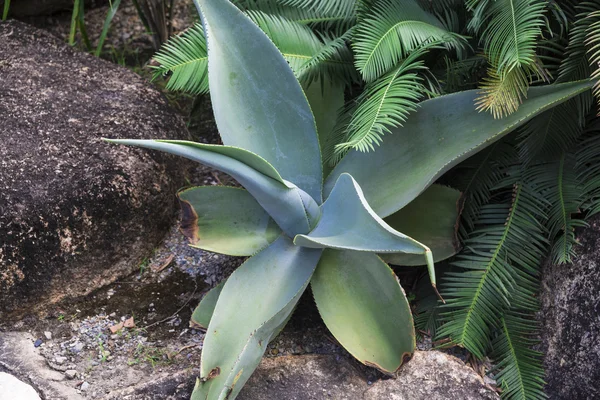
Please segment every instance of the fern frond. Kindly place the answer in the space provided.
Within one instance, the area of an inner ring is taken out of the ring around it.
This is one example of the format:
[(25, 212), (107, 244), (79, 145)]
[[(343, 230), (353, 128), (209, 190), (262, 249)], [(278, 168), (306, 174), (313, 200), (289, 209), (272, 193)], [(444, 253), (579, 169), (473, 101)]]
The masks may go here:
[[(543, 228), (537, 217), (543, 215), (544, 204), (525, 184), (519, 183), (514, 187), (512, 197), (509, 202), (489, 204), (482, 207), (478, 223), (481, 227), (475, 230), (464, 243), (464, 249), (453, 264), (464, 271), (448, 273), (445, 280), (445, 288), (442, 293), (450, 310), (442, 315), (448, 322), (440, 328), (438, 336), (449, 337), (452, 344), (463, 346), (478, 358), (483, 358), (489, 345), (492, 328), (499, 326), (499, 317), (510, 307), (516, 285), (526, 281), (532, 286), (537, 280), (533, 278), (547, 243)], [(535, 307), (535, 301), (527, 299), (519, 296), (519, 302), (528, 307)], [(532, 290), (527, 284), (523, 290)]]
[(407, 57), (410, 52), (429, 43), (439, 41), (449, 48), (463, 47), (464, 42), (462, 37), (445, 29), (442, 24), (436, 17), (420, 8), (414, 0), (375, 0), (373, 5), (357, 24), (356, 32), (353, 45), (357, 68), (367, 82), (373, 81), (392, 69), (399, 61)]
[[(586, 37), (585, 44), (589, 49), (587, 53), (589, 58), (590, 64), (593, 68), (592, 77), (594, 79), (600, 78), (600, 69), (597, 67), (600, 66), (600, 9), (597, 8), (596, 11), (590, 13), (586, 18), (592, 21), (591, 22), (586, 30)], [(593, 92), (595, 97), (600, 100), (600, 84), (597, 80)]]
[(154, 56), (154, 61), (158, 63), (158, 66), (153, 66), (154, 72), (154, 79), (161, 76), (171, 75), (166, 85), (166, 89), (174, 91), (182, 91), (194, 94), (201, 94), (209, 92), (207, 67), (208, 63), (206, 41), (201, 23), (195, 25), (179, 35), (171, 37)]
[(492, 345), (493, 349), (492, 355), (496, 362), (495, 369), (499, 371), (495, 377), (502, 390), (502, 399), (511, 400), (542, 400), (547, 398), (543, 390), (544, 384), (544, 370), (542, 364), (542, 354), (532, 349), (538, 341), (531, 338), (532, 332), (536, 330), (535, 316), (530, 312), (523, 312), (511, 310), (502, 317), (500, 323), (499, 333)]
[(375, 145), (380, 145), (383, 135), (390, 132), (390, 127), (401, 125), (406, 119), (409, 113), (415, 111), (417, 103), (422, 97), (424, 92), (423, 78), (419, 76), (418, 71), (426, 69), (423, 61), (419, 59), (426, 50), (420, 49), (401, 62), (397, 68), (373, 83), (367, 85), (364, 92), (358, 97), (358, 106), (352, 117), (348, 126), (345, 142), (335, 145), (335, 153), (342, 154), (353, 148), (365, 152), (375, 149)]

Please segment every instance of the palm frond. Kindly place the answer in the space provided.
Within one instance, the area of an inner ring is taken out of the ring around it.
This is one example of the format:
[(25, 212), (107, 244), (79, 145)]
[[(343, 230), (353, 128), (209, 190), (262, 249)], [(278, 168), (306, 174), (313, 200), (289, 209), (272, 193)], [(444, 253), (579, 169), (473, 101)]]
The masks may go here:
[(345, 141), (335, 146), (335, 151), (339, 156), (351, 149), (367, 152), (375, 149), (375, 145), (380, 145), (383, 135), (390, 132), (390, 127), (401, 125), (406, 119), (409, 113), (415, 111), (417, 103), (423, 96), (424, 91), (423, 78), (419, 76), (418, 71), (426, 69), (423, 61), (418, 59), (424, 54), (427, 49), (420, 49), (411, 54), (395, 69), (380, 79), (367, 85), (364, 92), (357, 99), (358, 106), (353, 114), (348, 126)]
[(401, 60), (407, 57), (410, 52), (432, 42), (443, 42), (446, 47), (453, 48), (461, 47), (464, 43), (462, 37), (445, 29), (442, 24), (436, 17), (420, 8), (414, 0), (376, 0), (374, 4), (357, 24), (353, 47), (355, 52), (356, 66), (367, 82), (373, 81), (392, 69)]
[(544, 370), (542, 364), (542, 354), (532, 349), (538, 341), (531, 338), (532, 332), (536, 330), (535, 316), (530, 312), (515, 311), (511, 310), (501, 318), (499, 333), (492, 345), (493, 349), (493, 357), (496, 362), (495, 369), (499, 371), (495, 377), (502, 390), (502, 399), (511, 400), (542, 400), (547, 398), (543, 390), (544, 384)]
[(197, 24), (182, 33), (169, 39), (154, 56), (154, 61), (159, 65), (153, 67), (154, 71), (154, 79), (160, 76), (164, 76), (171, 74), (170, 78), (167, 83), (166, 88), (173, 91), (182, 91), (194, 94), (203, 94), (209, 91), (207, 70), (208, 62), (206, 43), (203, 29), (201, 24)]
[[(442, 316), (448, 321), (439, 329), (438, 336), (448, 337), (453, 344), (465, 347), (478, 358), (483, 358), (489, 346), (492, 328), (499, 326), (499, 318), (510, 306), (517, 285), (523, 282), (537, 283), (534, 276), (547, 243), (543, 227), (537, 219), (543, 214), (544, 204), (524, 183), (520, 182), (514, 187), (510, 201), (488, 204), (482, 207), (478, 221), (479, 228), (472, 232), (464, 244), (464, 249), (453, 264), (464, 271), (451, 272), (446, 275), (444, 289), (442, 293), (447, 302), (446, 307), (451, 309)], [(527, 307), (535, 307), (535, 301), (527, 300), (524, 296), (519, 298), (520, 303), (532, 302)], [(526, 286), (523, 290), (532, 290)]]
[[(589, 50), (587, 53), (589, 58), (590, 64), (593, 68), (592, 77), (594, 79), (600, 78), (600, 69), (597, 68), (600, 66), (600, 9), (596, 8), (596, 11), (590, 13), (586, 18), (592, 21), (591, 22), (586, 30), (586, 37), (585, 44)], [(600, 83), (597, 81), (594, 87), (594, 96), (600, 101)]]
[(545, 74), (536, 57), (536, 44), (541, 34), (547, 2), (540, 0), (504, 0), (486, 1), (473, 1), (469, 3), (475, 15), (471, 21), (471, 27), (481, 33), (485, 53), (490, 63), (490, 77), (484, 81), (482, 88), (482, 96), (476, 101), (480, 110), (490, 111), (496, 118), (515, 112), (525, 96), (530, 82), (533, 76), (545, 78)]

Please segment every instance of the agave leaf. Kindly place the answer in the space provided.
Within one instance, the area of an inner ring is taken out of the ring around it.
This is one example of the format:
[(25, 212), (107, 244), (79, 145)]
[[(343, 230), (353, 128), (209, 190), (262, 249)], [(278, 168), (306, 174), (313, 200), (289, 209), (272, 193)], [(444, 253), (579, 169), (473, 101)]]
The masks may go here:
[(227, 0), (193, 0), (201, 13), (207, 39), (209, 63), (209, 83), (215, 119), (224, 144), (247, 149), (263, 157), (279, 171), (284, 179), (292, 181), (320, 204), (322, 200), (322, 173), (321, 156), (314, 118), (305, 96), (289, 65), (270, 39), (245, 15)]
[(218, 299), (225, 283), (225, 281), (223, 281), (216, 286), (210, 289), (203, 297), (199, 304), (194, 311), (191, 317), (190, 323), (190, 327), (195, 328), (207, 329), (211, 319)]
[(201, 372), (192, 396), (192, 400), (201, 400), (234, 399), (241, 388), (257, 366), (269, 342), (287, 319), (311, 278), (322, 251), (294, 246), (288, 238), (283, 235), (268, 247), (242, 264), (226, 281), (218, 300), (206, 334), (201, 360)]
[(392, 373), (398, 369), (406, 356), (410, 357), (415, 350), (415, 335), (411, 311), (405, 295), (394, 273), (376, 254), (352, 251), (340, 251), (328, 249), (324, 251), (311, 281), (311, 286), (318, 309), (326, 325), (335, 337), (353, 356), (366, 365), (377, 368), (386, 373)]
[(416, 113), (410, 116), (404, 126), (393, 129), (383, 146), (374, 152), (364, 153), (357, 151), (350, 151), (340, 162), (326, 180), (324, 192), (326, 198), (331, 192), (339, 176), (344, 173), (350, 173), (361, 187), (368, 202), (378, 215), (383, 218), (395, 213), (410, 202), (445, 172), (462, 160), (486, 147), (540, 113), (590, 89), (594, 85), (590, 80), (568, 83), (542, 86), (529, 89), (527, 98), (516, 112), (502, 119), (495, 119), (487, 113), (479, 113), (472, 104), (478, 95), (476, 90), (460, 92), (436, 98), (422, 102)]
[[(460, 212), (462, 207), (460, 191), (438, 184), (434, 184), (428, 188), (405, 207), (399, 211), (385, 218), (385, 222), (395, 229), (408, 235), (431, 249), (434, 262), (446, 259), (456, 254), (461, 249), (457, 234)], [(391, 264), (407, 266), (416, 266), (425, 265), (425, 259), (421, 256), (401, 253), (379, 254), (383, 260)]]
[(222, 171), (230, 175), (246, 188), (249, 192), (287, 234), (292, 236), (299, 232), (308, 232), (318, 217), (318, 206), (307, 194), (289, 182), (282, 179), (277, 172), (268, 162), (257, 155), (243, 149), (228, 146), (210, 145), (186, 141), (146, 140), (116, 140), (106, 140), (113, 143), (137, 146), (166, 152), (184, 157)]
[(298, 234), (294, 239), (294, 244), (311, 248), (321, 248), (342, 249), (380, 253), (406, 253), (420, 256), (428, 267), (432, 287), (436, 288), (435, 270), (431, 251), (428, 247), (408, 236), (393, 229), (373, 211), (367, 202), (359, 185), (349, 174), (342, 174), (326, 202), (321, 207), (321, 218), (315, 228), (308, 234)]
[(281, 230), (260, 205), (246, 190), (234, 187), (216, 186), (192, 187), (181, 191), (178, 195), (182, 210), (181, 232), (189, 238), (191, 246), (213, 252), (235, 256), (250, 256), (265, 248), (281, 234)]
[[(305, 91), (308, 100), (315, 117), (320, 146), (324, 150), (332, 147), (336, 144), (331, 142), (334, 140), (333, 133), (337, 117), (344, 104), (344, 85), (340, 83), (329, 82), (313, 81)], [(328, 163), (324, 162), (323, 168), (326, 173), (330, 172)]]

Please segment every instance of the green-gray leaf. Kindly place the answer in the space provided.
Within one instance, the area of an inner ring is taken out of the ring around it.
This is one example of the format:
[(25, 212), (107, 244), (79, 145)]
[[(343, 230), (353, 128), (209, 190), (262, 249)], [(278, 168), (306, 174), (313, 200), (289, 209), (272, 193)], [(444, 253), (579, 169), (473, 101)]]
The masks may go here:
[(300, 232), (308, 232), (318, 217), (318, 206), (308, 195), (294, 185), (282, 179), (274, 168), (265, 160), (249, 151), (239, 148), (229, 146), (209, 145), (185, 141), (147, 140), (108, 140), (109, 142), (135, 146), (162, 151), (184, 157), (222, 171), (232, 176), (249, 191), (258, 202), (287, 234), (292, 236)]
[(270, 39), (245, 15), (227, 0), (194, 0), (202, 16), (208, 44), (210, 93), (215, 117), (224, 144), (245, 148), (263, 157), (278, 169), (284, 179), (291, 181), (306, 192), (320, 204), (322, 200), (322, 173), (321, 156), (314, 118), (305, 96), (289, 65)]
[(478, 113), (473, 104), (479, 93), (475, 90), (456, 93), (432, 99), (421, 103), (416, 113), (410, 116), (404, 126), (392, 130), (392, 134), (387, 137), (385, 145), (373, 152), (365, 153), (351, 151), (342, 160), (326, 180), (324, 195), (328, 196), (341, 173), (350, 173), (360, 185), (368, 202), (380, 217), (386, 217), (401, 209), (427, 188), (441, 175), (462, 160), (491, 144), (538, 114), (575, 96), (590, 89), (594, 85), (590, 80), (570, 83), (535, 87), (529, 90), (528, 97), (516, 112), (502, 119), (495, 119), (488, 113)]
[(181, 231), (189, 238), (191, 246), (213, 252), (235, 256), (250, 256), (265, 248), (281, 234), (281, 230), (249, 192), (240, 188), (220, 186), (206, 186), (190, 188), (179, 192), (178, 196), (182, 210)]
[(209, 325), (211, 319), (218, 299), (225, 283), (225, 281), (223, 281), (216, 286), (210, 289), (208, 293), (206, 293), (192, 314), (189, 327), (196, 328), (206, 329)]
[(311, 281), (311, 288), (320, 313), (328, 328), (339, 342), (355, 357), (363, 363), (387, 373), (392, 373), (398, 369), (406, 356), (411, 356), (415, 348), (415, 336), (411, 311), (404, 293), (393, 271), (376, 255), (372, 253), (349, 251), (325, 250)]
[[(461, 205), (461, 195), (460, 191), (438, 184), (434, 184), (428, 188), (405, 207), (384, 219), (391, 227), (408, 235), (431, 249), (434, 263), (448, 258), (456, 254), (461, 247), (457, 236), (458, 221)], [(392, 254), (379, 254), (382, 259), (391, 264), (407, 266), (415, 266), (426, 265), (423, 256), (399, 253)]]
[(206, 334), (201, 360), (200, 378), (192, 395), (192, 400), (210, 400), (233, 399), (257, 366), (269, 342), (290, 314), (311, 278), (320, 257), (322, 251), (294, 246), (288, 238), (283, 235), (268, 247), (248, 260), (227, 279), (218, 300)]

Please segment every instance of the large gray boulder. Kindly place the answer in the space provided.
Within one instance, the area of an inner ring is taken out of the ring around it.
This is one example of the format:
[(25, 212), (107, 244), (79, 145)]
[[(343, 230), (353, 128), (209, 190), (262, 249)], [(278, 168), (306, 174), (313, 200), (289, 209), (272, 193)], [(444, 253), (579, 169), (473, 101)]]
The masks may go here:
[(590, 223), (590, 227), (579, 232), (578, 237), (581, 243), (578, 249), (579, 255), (573, 259), (573, 265), (546, 265), (543, 272), (540, 314), (547, 383), (546, 392), (552, 400), (583, 400), (600, 398), (600, 313), (600, 218), (595, 218)]
[(168, 105), (162, 95), (140, 77), (126, 69), (74, 50), (55, 37), (20, 22), (0, 22), (0, 243), (0, 319), (9, 314), (21, 314), (45, 308), (66, 297), (81, 296), (135, 270), (162, 238), (172, 223), (175, 209), (174, 192), (183, 183), (183, 161), (169, 156), (102, 142), (100, 138), (156, 138), (187, 139), (184, 122)]

